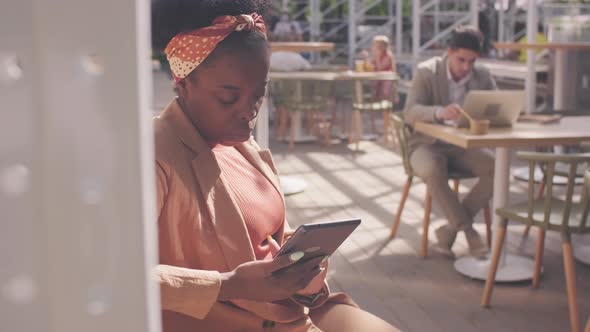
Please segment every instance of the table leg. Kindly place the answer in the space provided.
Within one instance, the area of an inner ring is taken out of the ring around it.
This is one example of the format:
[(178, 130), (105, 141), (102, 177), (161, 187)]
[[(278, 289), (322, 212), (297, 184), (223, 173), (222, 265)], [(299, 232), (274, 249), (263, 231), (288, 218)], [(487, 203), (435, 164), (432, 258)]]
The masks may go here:
[[(362, 115), (360, 111), (353, 109), (351, 117), (351, 123), (350, 130), (349, 143), (356, 143), (358, 148), (359, 141), (362, 139), (362, 132), (363, 126)], [(362, 103), (363, 99), (363, 89), (361, 80), (356, 80), (353, 82), (354, 92), (354, 102), (358, 103)]]
[[(534, 264), (533, 260), (525, 257), (508, 254), (503, 250), (501, 255), (496, 277), (496, 282), (508, 282), (528, 280), (532, 278), (534, 268)], [(495, 163), (493, 206), (495, 210), (506, 205), (508, 199), (509, 187), (509, 179), (510, 149), (503, 147), (496, 148)], [(466, 256), (456, 260), (454, 265), (456, 270), (463, 275), (480, 280), (486, 280), (490, 264), (490, 258), (484, 259), (480, 259), (470, 256)], [(494, 214), (494, 225), (500, 226), (500, 218)], [(494, 236), (493, 245), (496, 245), (496, 237), (498, 233), (497, 229), (494, 229)]]

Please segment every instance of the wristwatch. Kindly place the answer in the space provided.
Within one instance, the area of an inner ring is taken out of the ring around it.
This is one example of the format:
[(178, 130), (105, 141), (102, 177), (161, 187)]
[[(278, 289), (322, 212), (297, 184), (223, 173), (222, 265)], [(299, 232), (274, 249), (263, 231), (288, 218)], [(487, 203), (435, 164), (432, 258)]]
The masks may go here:
[(312, 306), (318, 299), (327, 294), (325, 287), (317, 293), (308, 295), (305, 295), (295, 294), (291, 297), (295, 300), (308, 307)]

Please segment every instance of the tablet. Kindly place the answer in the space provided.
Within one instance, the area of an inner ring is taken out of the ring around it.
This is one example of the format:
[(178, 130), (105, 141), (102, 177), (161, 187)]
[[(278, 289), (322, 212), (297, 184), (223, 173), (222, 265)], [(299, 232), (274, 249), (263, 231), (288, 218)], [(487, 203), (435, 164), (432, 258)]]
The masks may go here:
[(330, 256), (358, 226), (361, 222), (361, 219), (347, 220), (306, 224), (299, 226), (295, 232), (281, 248), (276, 256), (284, 255), (299, 251), (303, 251), (305, 255), (301, 261), (305, 261), (320, 256)]

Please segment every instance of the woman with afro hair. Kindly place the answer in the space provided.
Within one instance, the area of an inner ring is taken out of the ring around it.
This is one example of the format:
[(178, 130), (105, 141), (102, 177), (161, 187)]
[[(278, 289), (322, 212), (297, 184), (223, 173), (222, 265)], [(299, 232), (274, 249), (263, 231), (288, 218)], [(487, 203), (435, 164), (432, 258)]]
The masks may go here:
[(228, 1), (152, 0), (153, 47), (165, 52), (176, 84), (177, 96), (154, 121), (156, 154), (157, 204), (159, 249), (159, 262), (155, 272), (160, 285), (163, 328), (164, 332), (303, 331), (347, 332), (397, 330), (379, 318), (358, 308), (346, 294), (330, 292), (325, 280), (328, 264), (327, 256), (306, 260), (302, 252), (272, 258), (290, 233), (285, 217), (285, 204), (280, 188), (276, 169), (269, 151), (260, 149), (251, 136), (268, 82), (269, 50), (264, 20), (261, 15), (268, 6), (266, 1)]

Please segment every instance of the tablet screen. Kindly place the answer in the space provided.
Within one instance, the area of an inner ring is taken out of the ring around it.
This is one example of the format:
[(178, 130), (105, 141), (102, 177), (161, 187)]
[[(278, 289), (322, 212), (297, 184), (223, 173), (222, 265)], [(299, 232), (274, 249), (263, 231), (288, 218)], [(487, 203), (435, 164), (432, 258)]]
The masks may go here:
[(301, 225), (281, 248), (277, 255), (278, 256), (300, 251), (304, 252), (305, 255), (303, 261), (320, 256), (330, 256), (358, 226), (361, 222), (361, 218), (348, 220), (325, 222)]

